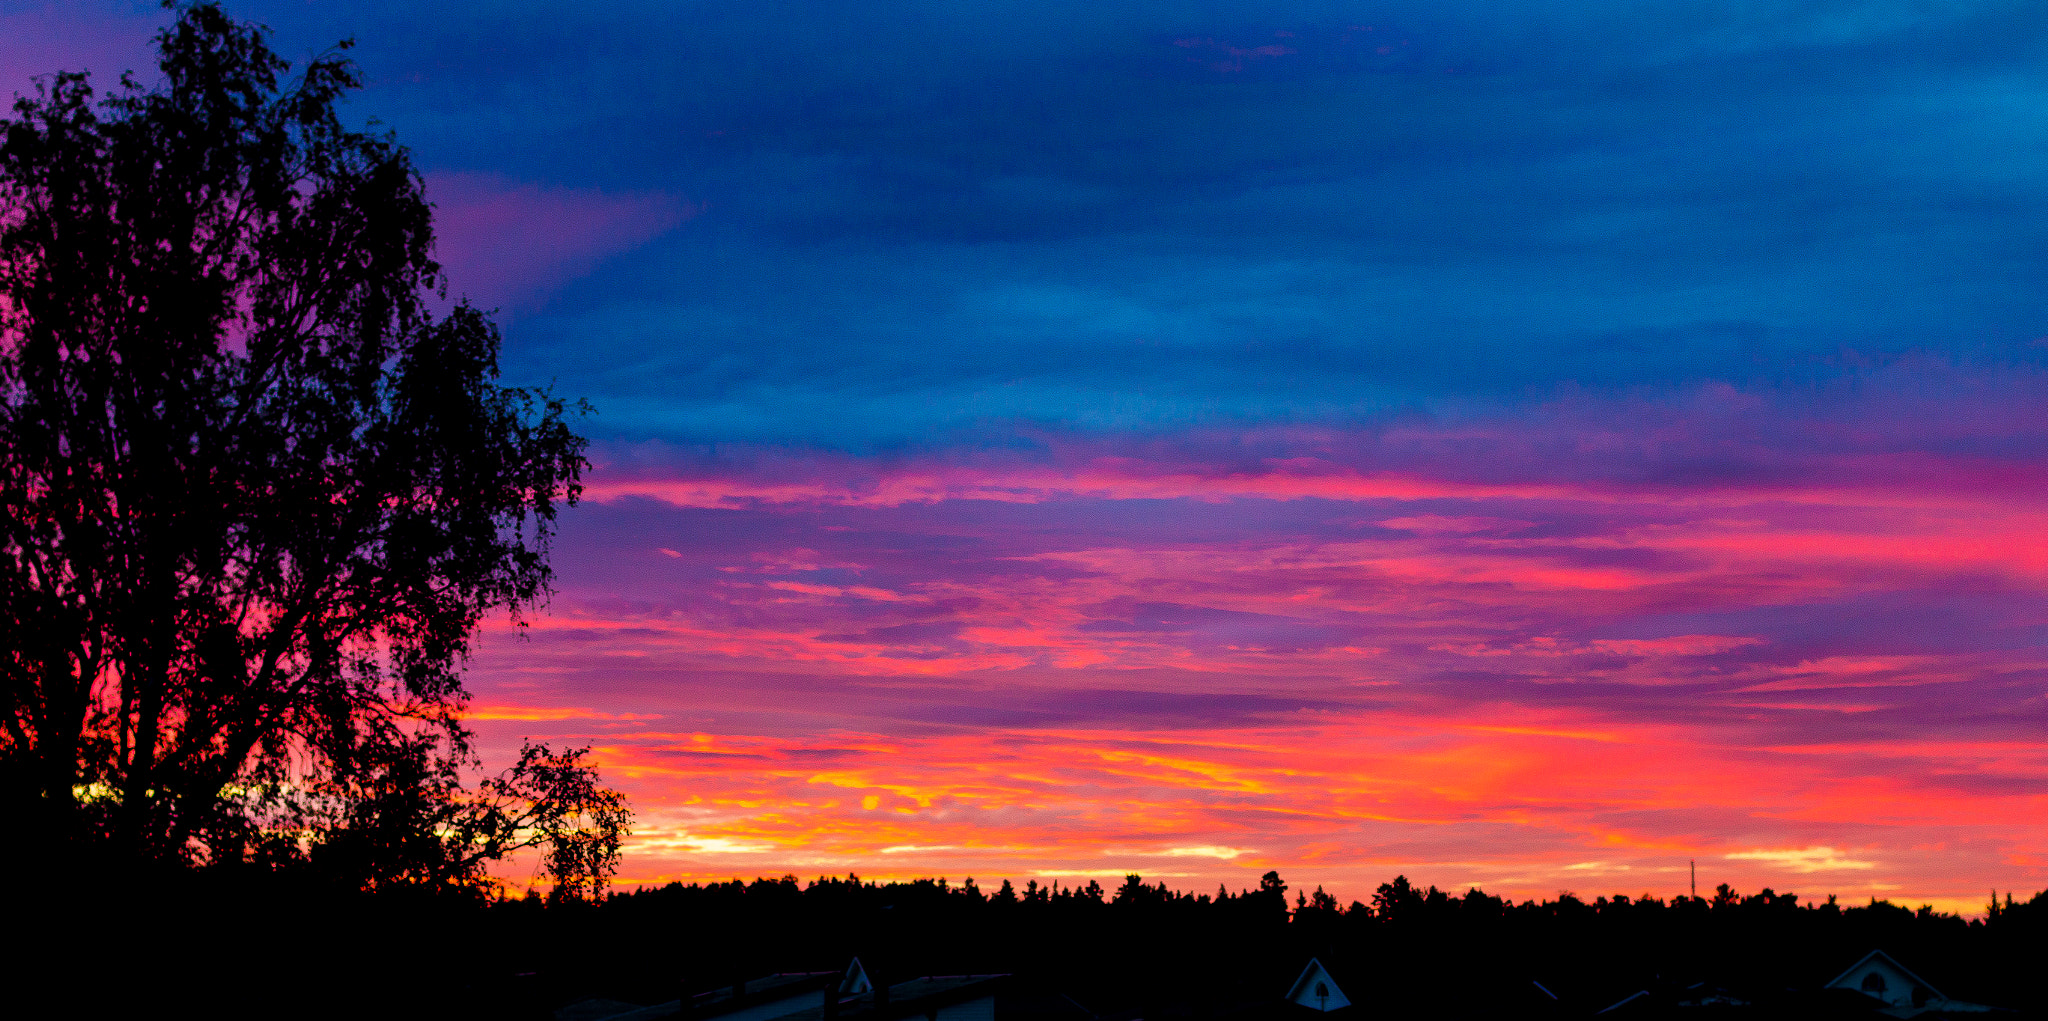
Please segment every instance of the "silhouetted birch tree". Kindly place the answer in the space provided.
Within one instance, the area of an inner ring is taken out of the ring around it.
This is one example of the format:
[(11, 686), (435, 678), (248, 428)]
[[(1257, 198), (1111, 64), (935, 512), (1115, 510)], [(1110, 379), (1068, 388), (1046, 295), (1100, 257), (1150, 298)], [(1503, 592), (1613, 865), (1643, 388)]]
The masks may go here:
[(0, 125), (0, 630), (0, 811), (19, 832), (10, 849), (52, 865), (320, 867), (353, 884), (479, 884), (486, 864), (521, 846), (540, 847), (563, 889), (591, 891), (612, 871), (628, 813), (577, 754), (530, 746), (508, 773), (475, 785), (460, 670), (481, 617), (499, 609), (518, 615), (546, 596), (557, 508), (576, 502), (586, 443), (569, 425), (582, 406), (497, 382), (498, 329), (466, 303), (437, 317), (428, 302), (443, 289), (421, 177), (391, 137), (346, 129), (335, 106), (358, 77), (339, 50), (309, 62), (298, 75), (267, 47), (264, 30), (197, 3), (156, 38), (164, 84), (146, 89), (129, 76), (102, 100), (83, 73), (51, 76)]

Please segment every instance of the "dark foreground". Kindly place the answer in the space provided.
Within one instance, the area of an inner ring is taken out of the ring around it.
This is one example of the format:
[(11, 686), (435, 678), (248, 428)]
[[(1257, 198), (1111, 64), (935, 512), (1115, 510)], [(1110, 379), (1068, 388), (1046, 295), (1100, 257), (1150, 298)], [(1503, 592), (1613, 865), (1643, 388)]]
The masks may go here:
[[(969, 884), (775, 880), (642, 890), (587, 904), (390, 892), (372, 897), (274, 881), (176, 881), (76, 894), (30, 889), (17, 897), (10, 930), (31, 937), (9, 964), (18, 1004), (43, 1000), (84, 1016), (204, 1013), (215, 1016), (547, 1019), (666, 1003), (772, 973), (841, 973), (857, 955), (880, 987), (933, 975), (1005, 975), (995, 1021), (1264, 1021), (1314, 957), (1354, 1004), (1342, 1015), (1588, 1017), (1635, 997), (1606, 1016), (1872, 1016), (1869, 1000), (1821, 986), (1878, 949), (1952, 1000), (2048, 1018), (2048, 891), (1975, 920), (1888, 905), (1807, 904), (1790, 895), (1717, 893), (1713, 898), (1504, 901), (1473, 890), (1459, 896), (1387, 883), (1370, 905), (1291, 895), (1271, 875), (1262, 890), (1194, 897), (1131, 881), (1116, 889), (986, 891)], [(852, 999), (838, 1021), (859, 1021)], [(1932, 1007), (1890, 1014), (1937, 1016)]]

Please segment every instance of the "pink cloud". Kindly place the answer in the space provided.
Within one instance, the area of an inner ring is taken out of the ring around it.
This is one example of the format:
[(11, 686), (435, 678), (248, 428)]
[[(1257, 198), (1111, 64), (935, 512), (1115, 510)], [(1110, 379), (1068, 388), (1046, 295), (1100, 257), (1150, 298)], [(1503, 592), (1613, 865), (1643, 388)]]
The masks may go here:
[[(2025, 379), (1983, 384), (2000, 392), (1936, 449), (1903, 448), (1882, 432), (1813, 440), (1800, 416), (1754, 395), (1709, 393), (1664, 404), (1566, 399), (1515, 418), (1141, 436), (1046, 436), (1029, 451), (939, 451), (884, 460), (782, 450), (711, 462), (650, 446), (606, 450), (562, 546), (563, 594), (518, 648), (489, 637), (476, 678), (488, 701), (531, 706), (556, 689), (599, 711), (663, 716), (638, 728), (603, 720), (520, 721), (589, 737), (629, 781), (651, 829), (629, 859), (630, 879), (702, 878), (747, 869), (1027, 878), (1157, 866), (1165, 848), (1236, 848), (1235, 857), (1175, 856), (1176, 883), (1245, 885), (1268, 867), (1353, 898), (1393, 874), (1520, 895), (1681, 890), (1686, 858), (1714, 863), (1715, 881), (1784, 887), (1791, 861), (1817, 847), (1871, 867), (1798, 870), (1801, 894), (1886, 895), (1967, 907), (1982, 889), (2048, 886), (2048, 864), (2027, 850), (2048, 837), (2048, 754), (2036, 723), (2048, 676), (2035, 634), (2048, 615), (2048, 565), (2032, 538), (2048, 532), (2037, 420), (2014, 410), (2043, 395)], [(1877, 419), (1914, 403), (1881, 384)]]
[(436, 206), (437, 255), (450, 279), (450, 296), (466, 296), (486, 307), (532, 308), (542, 304), (557, 287), (592, 272), (602, 261), (637, 248), (673, 229), (698, 212), (698, 206), (661, 192), (616, 192), (544, 186), (488, 174), (441, 172), (427, 175), (427, 193)]
[[(1949, 772), (2001, 751), (1994, 746), (1895, 747), (1878, 759), (1865, 749), (1760, 755), (1669, 726), (1595, 725), (1563, 715), (1438, 714), (1396, 710), (1314, 720), (1297, 726), (1235, 731), (993, 730), (907, 738), (849, 731), (802, 738), (655, 731), (598, 738), (607, 767), (636, 790), (644, 822), (629, 864), (638, 881), (723, 877), (736, 870), (978, 875), (985, 881), (1126, 870), (1158, 874), (1162, 855), (1182, 885), (1247, 884), (1268, 867), (1357, 899), (1396, 871), (1443, 885), (1477, 884), (1510, 895), (1543, 896), (1595, 860), (1605, 880), (1668, 895), (1683, 888), (1685, 859), (1700, 857), (1715, 881), (1786, 887), (1761, 847), (1852, 846), (1870, 874), (1816, 877), (1798, 887), (1804, 893), (1887, 894), (1963, 904), (1978, 894), (1957, 872), (2011, 873), (1997, 847), (2031, 846), (2042, 834), (2038, 816), (2014, 815), (2008, 796), (1947, 793), (1912, 778)], [(2037, 750), (2006, 767), (2040, 779), (2048, 770)], [(1230, 855), (1173, 854), (1174, 849), (1231, 848)]]

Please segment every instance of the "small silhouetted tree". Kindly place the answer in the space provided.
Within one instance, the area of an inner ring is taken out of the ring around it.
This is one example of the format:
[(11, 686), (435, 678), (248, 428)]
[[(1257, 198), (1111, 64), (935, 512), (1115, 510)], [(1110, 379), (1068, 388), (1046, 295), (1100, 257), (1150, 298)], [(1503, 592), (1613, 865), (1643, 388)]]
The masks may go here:
[(1268, 871), (1262, 875), (1258, 889), (1247, 894), (1242, 899), (1257, 905), (1258, 911), (1284, 920), (1288, 913), (1286, 894), (1289, 887), (1276, 871)]
[(112, 860), (132, 866), (260, 864), (322, 866), (363, 885), (478, 882), (482, 864), (524, 846), (538, 847), (562, 890), (590, 892), (612, 871), (628, 814), (578, 754), (530, 746), (507, 773), (474, 786), (460, 670), (479, 619), (496, 609), (518, 614), (546, 596), (557, 507), (576, 502), (586, 443), (568, 424), (578, 410), (546, 393), (497, 385), (498, 329), (466, 303), (436, 316), (429, 301), (444, 289), (421, 178), (392, 138), (346, 129), (335, 106), (358, 76), (338, 51), (311, 61), (293, 78), (260, 29), (196, 3), (156, 38), (164, 84), (146, 89), (129, 76), (101, 100), (84, 74), (55, 74), (0, 124), (0, 630), (0, 809), (18, 836), (9, 846), (50, 866)]

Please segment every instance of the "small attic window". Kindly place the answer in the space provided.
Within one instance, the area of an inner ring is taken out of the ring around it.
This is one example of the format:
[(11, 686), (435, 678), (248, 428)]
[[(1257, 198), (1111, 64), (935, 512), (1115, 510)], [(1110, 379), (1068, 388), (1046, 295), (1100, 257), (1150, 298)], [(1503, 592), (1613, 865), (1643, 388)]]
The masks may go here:
[(1886, 990), (1886, 981), (1880, 973), (1873, 971), (1865, 976), (1860, 985), (1861, 990), (1867, 993), (1880, 994)]

